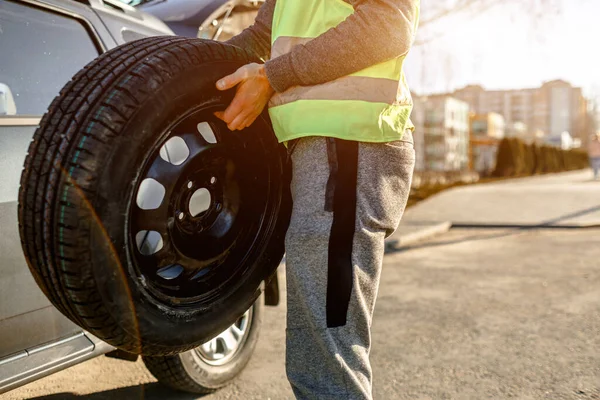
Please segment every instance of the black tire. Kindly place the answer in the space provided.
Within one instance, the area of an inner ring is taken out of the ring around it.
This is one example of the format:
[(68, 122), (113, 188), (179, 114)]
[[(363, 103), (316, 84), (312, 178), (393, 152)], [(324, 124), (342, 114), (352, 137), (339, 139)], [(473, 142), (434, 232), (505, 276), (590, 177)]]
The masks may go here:
[(177, 355), (157, 357), (143, 356), (143, 360), (147, 368), (160, 383), (177, 390), (199, 394), (205, 394), (210, 393), (231, 383), (244, 369), (252, 356), (257, 343), (262, 322), (262, 315), (264, 307), (261, 297), (253, 306), (247, 336), (233, 356), (225, 363), (221, 365), (212, 365), (208, 362), (194, 349)]
[[(31, 143), (22, 176), (19, 197), (19, 223), (22, 244), (29, 267), (42, 291), (63, 314), (87, 331), (116, 347), (135, 354), (170, 355), (194, 348), (228, 327), (251, 306), (261, 292), (261, 282), (274, 272), (283, 255), (283, 240), (290, 216), (289, 177), (283, 147), (277, 144), (267, 117), (263, 115), (252, 127), (240, 134), (229, 132), (230, 141), (243, 141), (243, 164), (266, 174), (256, 181), (264, 187), (265, 216), (260, 221), (260, 234), (236, 264), (229, 258), (205, 281), (212, 285), (204, 292), (171, 297), (158, 292), (142, 272), (134, 249), (136, 240), (129, 231), (134, 195), (139, 188), (141, 176), (151, 154), (156, 155), (173, 123), (193, 114), (198, 108), (223, 109), (231, 100), (234, 91), (220, 93), (213, 87), (217, 79), (254, 60), (243, 50), (217, 42), (173, 37), (153, 37), (129, 43), (106, 53), (88, 65), (68, 83), (51, 105)], [(169, 293), (179, 290), (174, 284)]]

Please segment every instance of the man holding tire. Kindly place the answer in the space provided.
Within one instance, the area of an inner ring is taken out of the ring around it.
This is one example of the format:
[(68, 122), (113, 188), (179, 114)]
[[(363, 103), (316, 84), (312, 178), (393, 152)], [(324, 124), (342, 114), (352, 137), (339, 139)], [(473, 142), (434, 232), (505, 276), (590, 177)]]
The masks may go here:
[(268, 104), (270, 117), (278, 140), (286, 144), (291, 155), (293, 170), (292, 184), (293, 212), (286, 238), (287, 310), (286, 371), (295, 396), (300, 399), (372, 399), (372, 374), (369, 360), (371, 323), (381, 272), (385, 238), (397, 228), (408, 198), (414, 165), (413, 126), (409, 119), (412, 103), (402, 66), (415, 36), (419, 13), (419, 0), (266, 0), (253, 26), (228, 42), (253, 52), (265, 60), (266, 64), (249, 64), (217, 82), (219, 91), (237, 87), (235, 96), (227, 110), (216, 114), (234, 131), (249, 127)]

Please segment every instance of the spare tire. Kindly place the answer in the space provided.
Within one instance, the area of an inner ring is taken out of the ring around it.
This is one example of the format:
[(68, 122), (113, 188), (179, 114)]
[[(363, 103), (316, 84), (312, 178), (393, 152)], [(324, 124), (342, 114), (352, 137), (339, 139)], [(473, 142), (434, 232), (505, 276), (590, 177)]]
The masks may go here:
[(274, 272), (283, 257), (284, 237), (290, 218), (289, 172), (284, 147), (278, 144), (266, 115), (241, 133), (228, 131), (226, 125), (214, 117), (214, 111), (225, 109), (235, 91), (220, 92), (215, 89), (216, 80), (255, 60), (242, 49), (216, 42), (172, 37), (154, 37), (128, 43), (102, 55), (79, 72), (52, 103), (32, 141), (22, 174), (19, 198), (19, 220), (22, 245), (31, 270), (40, 288), (60, 311), (79, 326), (112, 345), (128, 352), (156, 356), (178, 353), (200, 345), (233, 324), (261, 294), (261, 282)]

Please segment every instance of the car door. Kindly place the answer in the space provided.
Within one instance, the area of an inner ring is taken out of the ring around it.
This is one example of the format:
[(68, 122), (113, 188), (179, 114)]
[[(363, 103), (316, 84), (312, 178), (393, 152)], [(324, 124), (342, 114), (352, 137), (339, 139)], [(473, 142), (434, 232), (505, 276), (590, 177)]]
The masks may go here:
[(37, 286), (27, 266), (20, 243), (17, 216), (17, 200), (21, 171), (28, 146), (41, 117), (52, 100), (68, 80), (87, 63), (96, 57), (107, 48), (115, 45), (98, 18), (87, 6), (69, 1), (52, 0), (43, 2), (3, 0), (0, 4), (0, 339), (0, 361), (8, 355), (13, 355), (35, 346), (68, 336), (82, 330), (60, 314), (50, 303)]

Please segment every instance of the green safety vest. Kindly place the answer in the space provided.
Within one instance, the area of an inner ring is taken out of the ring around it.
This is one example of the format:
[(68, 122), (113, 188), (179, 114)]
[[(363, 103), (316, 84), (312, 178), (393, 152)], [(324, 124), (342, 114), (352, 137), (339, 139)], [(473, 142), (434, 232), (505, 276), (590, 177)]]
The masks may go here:
[[(295, 86), (273, 96), (269, 104), (269, 112), (275, 133), (281, 143), (301, 137), (312, 136), (324, 136), (364, 142), (388, 142), (401, 139), (406, 129), (415, 129), (409, 118), (412, 108), (412, 99), (403, 71), (404, 55), (367, 68), (357, 72), (326, 83), (312, 86)], [(338, 25), (354, 12), (354, 7), (342, 0), (277, 0), (272, 23), (271, 58), (277, 57), (290, 51), (296, 45), (305, 43)]]

